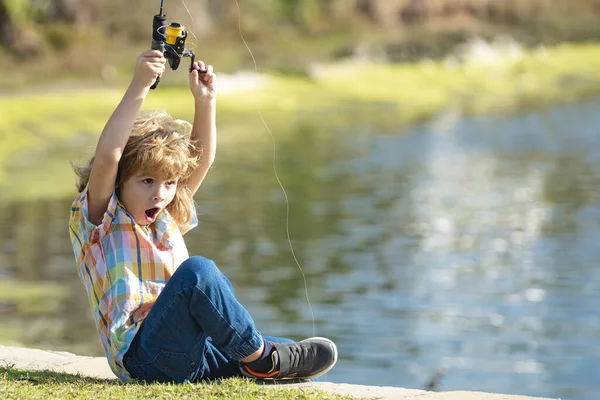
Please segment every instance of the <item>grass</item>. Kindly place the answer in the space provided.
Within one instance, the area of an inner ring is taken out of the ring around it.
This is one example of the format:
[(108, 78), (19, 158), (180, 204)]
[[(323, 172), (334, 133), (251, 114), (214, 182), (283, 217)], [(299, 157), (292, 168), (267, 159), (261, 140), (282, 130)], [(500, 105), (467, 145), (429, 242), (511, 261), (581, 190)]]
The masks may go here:
[(316, 399), (329, 400), (352, 399), (352, 397), (335, 395), (308, 388), (285, 388), (285, 386), (273, 387), (258, 385), (247, 379), (236, 378), (226, 379), (215, 383), (183, 384), (149, 384), (137, 382), (125, 383), (115, 380), (107, 380), (49, 371), (32, 371), (17, 369), (10, 366), (0, 367), (0, 398), (5, 399), (87, 399), (150, 399), (165, 398), (219, 400), (223, 399), (242, 400), (258, 399), (265, 400), (294, 399), (303, 400)]
[[(380, 64), (350, 63), (323, 67), (318, 74), (296, 75), (270, 74), (264, 88), (219, 94), (218, 124), (220, 146), (234, 143), (238, 146), (259, 137), (265, 139), (264, 156), (270, 155), (269, 137), (257, 112), (262, 112), (276, 139), (300, 122), (333, 131), (343, 129), (357, 132), (366, 127), (377, 132), (397, 132), (404, 126), (425, 119), (450, 108), (466, 114), (515, 112), (558, 102), (579, 99), (600, 93), (600, 44), (565, 44), (541, 50), (527, 51), (518, 59), (493, 62), (468, 61), (459, 63), (425, 61), (402, 64)], [(73, 180), (68, 157), (75, 154), (81, 162), (91, 154), (98, 134), (125, 90), (122, 84), (112, 88), (87, 88), (55, 91), (47, 93), (32, 92), (0, 97), (0, 142), (0, 200), (28, 196), (57, 196), (72, 192)], [(184, 71), (167, 72), (159, 89), (151, 93), (144, 108), (165, 108), (176, 117), (192, 119), (192, 108), (187, 88), (176, 83)]]

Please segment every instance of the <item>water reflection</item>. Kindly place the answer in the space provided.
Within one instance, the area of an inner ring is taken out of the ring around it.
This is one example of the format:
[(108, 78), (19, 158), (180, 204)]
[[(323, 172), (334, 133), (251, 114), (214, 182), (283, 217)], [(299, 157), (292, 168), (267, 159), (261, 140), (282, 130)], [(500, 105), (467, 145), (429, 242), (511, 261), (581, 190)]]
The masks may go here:
[[(290, 201), (289, 230), (295, 253), (305, 272), (316, 321), (317, 334), (332, 337), (339, 345), (341, 358), (337, 367), (326, 376), (332, 381), (420, 388), (440, 367), (446, 371), (438, 390), (464, 389), (592, 400), (600, 386), (598, 367), (600, 319), (595, 306), (600, 299), (600, 246), (600, 203), (597, 192), (600, 162), (598, 101), (512, 117), (460, 118), (449, 112), (430, 122), (395, 135), (371, 133), (367, 124), (358, 132), (327, 132), (308, 122), (294, 124), (289, 132), (276, 136), (277, 169)], [(287, 207), (273, 173), (270, 143), (263, 137), (251, 137), (221, 145), (218, 162), (197, 197), (200, 226), (186, 237), (190, 252), (213, 258), (231, 279), (242, 302), (251, 310), (261, 331), (298, 338), (312, 334), (311, 314), (304, 293), (304, 282), (290, 251), (285, 226)], [(0, 272), (21, 282), (59, 282), (70, 295), (59, 297), (58, 305), (41, 313), (24, 313), (5, 305), (1, 340), (95, 355), (102, 355), (82, 287), (75, 272), (65, 223), (71, 198), (0, 206)]]

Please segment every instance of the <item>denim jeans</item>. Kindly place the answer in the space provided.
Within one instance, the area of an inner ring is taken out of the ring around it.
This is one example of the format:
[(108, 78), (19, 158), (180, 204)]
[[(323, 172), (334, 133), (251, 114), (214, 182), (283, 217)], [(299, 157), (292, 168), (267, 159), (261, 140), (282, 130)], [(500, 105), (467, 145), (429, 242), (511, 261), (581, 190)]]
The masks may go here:
[[(183, 262), (166, 284), (136, 335), (124, 358), (125, 369), (136, 379), (151, 382), (190, 382), (239, 376), (239, 361), (257, 351), (262, 344), (262, 336), (255, 328), (254, 322), (247, 310), (236, 299), (230, 282), (219, 270), (213, 261), (202, 257), (194, 256)], [(293, 342), (283, 338), (265, 337), (265, 339), (274, 342)]]

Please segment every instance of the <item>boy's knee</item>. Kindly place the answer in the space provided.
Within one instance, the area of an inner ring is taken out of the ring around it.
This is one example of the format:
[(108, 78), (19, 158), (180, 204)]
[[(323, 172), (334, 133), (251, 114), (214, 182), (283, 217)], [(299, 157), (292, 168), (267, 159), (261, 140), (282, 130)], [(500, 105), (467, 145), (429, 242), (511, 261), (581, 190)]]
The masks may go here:
[(182, 277), (188, 282), (192, 279), (197, 281), (210, 279), (220, 274), (220, 272), (214, 261), (200, 256), (194, 256), (189, 258), (180, 265), (177, 271), (178, 272), (185, 277)]

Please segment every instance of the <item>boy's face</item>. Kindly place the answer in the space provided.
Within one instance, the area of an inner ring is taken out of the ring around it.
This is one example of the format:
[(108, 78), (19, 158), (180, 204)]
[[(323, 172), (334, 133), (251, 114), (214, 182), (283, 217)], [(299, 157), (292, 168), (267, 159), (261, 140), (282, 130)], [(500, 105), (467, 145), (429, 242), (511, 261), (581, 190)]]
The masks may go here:
[(170, 204), (176, 194), (177, 184), (177, 179), (167, 179), (156, 176), (144, 175), (135, 175), (123, 182), (120, 191), (120, 199), (126, 209), (133, 217), (138, 225), (148, 225), (156, 221), (157, 215)]

